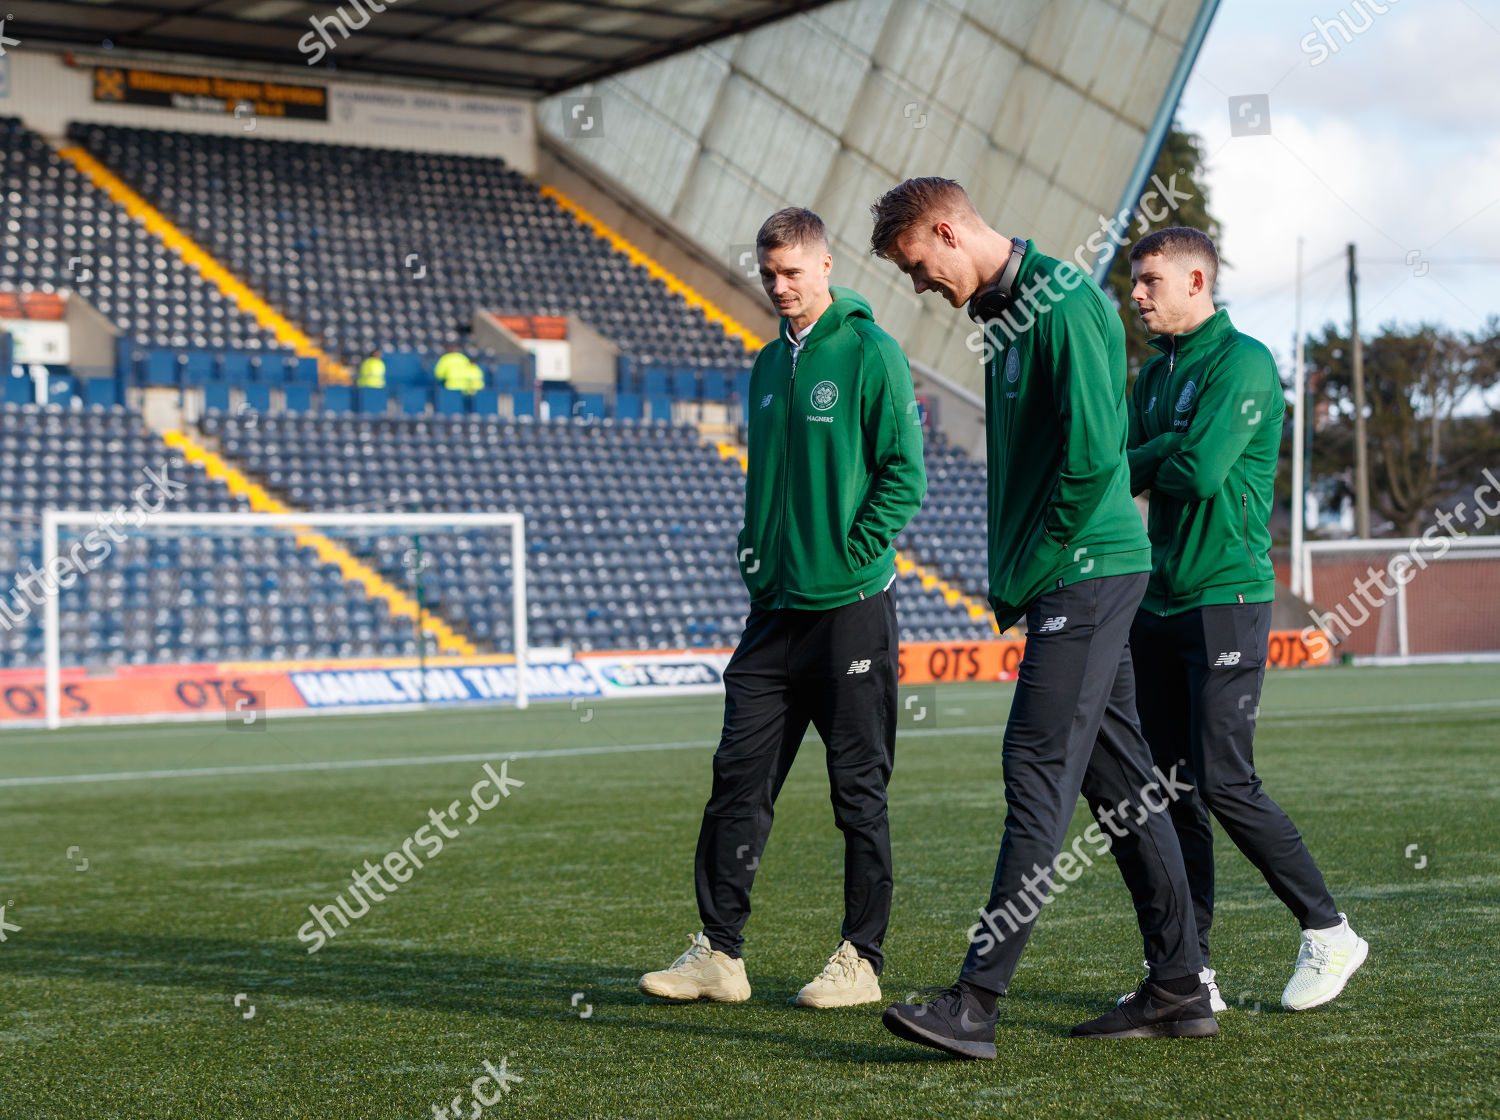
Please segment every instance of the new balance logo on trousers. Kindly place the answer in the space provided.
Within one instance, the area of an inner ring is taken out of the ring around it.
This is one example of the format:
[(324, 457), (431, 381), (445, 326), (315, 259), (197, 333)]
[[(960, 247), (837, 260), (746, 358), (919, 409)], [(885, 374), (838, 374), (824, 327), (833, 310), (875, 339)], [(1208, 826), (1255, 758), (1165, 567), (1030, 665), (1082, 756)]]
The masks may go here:
[(1067, 616), (1058, 616), (1046, 619), (1038, 629), (1038, 633), (1050, 633), (1062, 630), (1067, 621)]
[(869, 671), (871, 664), (871, 659), (853, 661), (845, 675), (853, 675), (865, 673)]
[(1224, 667), (1235, 666), (1239, 664), (1241, 657), (1241, 651), (1230, 651), (1219, 654), (1214, 663), (1214, 667)]

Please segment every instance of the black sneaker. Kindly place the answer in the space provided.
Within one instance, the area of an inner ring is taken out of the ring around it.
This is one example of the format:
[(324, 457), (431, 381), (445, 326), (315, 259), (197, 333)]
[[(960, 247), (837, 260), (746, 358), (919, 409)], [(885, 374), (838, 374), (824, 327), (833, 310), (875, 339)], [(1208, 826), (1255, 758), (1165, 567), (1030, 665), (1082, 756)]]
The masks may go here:
[(1212, 1013), (1207, 986), (1201, 983), (1196, 991), (1188, 995), (1174, 995), (1147, 977), (1137, 990), (1104, 1015), (1074, 1026), (1070, 1035), (1083, 1038), (1188, 1038), (1211, 1037), (1219, 1034), (1219, 1027)]
[(930, 989), (939, 993), (931, 1002), (922, 1004), (898, 1003), (886, 1009), (882, 1016), (882, 1023), (891, 1033), (902, 1039), (945, 1051), (955, 1056), (968, 1059), (992, 1060), (996, 1057), (995, 1038), (996, 1014), (986, 1014), (974, 998), (965, 994), (956, 983), (947, 989)]

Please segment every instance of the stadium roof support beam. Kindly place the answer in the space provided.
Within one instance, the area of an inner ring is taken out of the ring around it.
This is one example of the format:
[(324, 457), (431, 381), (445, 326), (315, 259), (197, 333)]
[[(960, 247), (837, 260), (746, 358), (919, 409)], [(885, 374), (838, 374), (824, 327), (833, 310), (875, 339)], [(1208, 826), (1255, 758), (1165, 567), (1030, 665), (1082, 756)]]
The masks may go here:
[[(1142, 145), (1139, 156), (1128, 180), (1116, 214), (1134, 210), (1154, 166), (1174, 118), (1181, 96), (1218, 7), (1220, 0), (1204, 0), (1189, 31), (1156, 115)], [(1112, 241), (1107, 241), (1095, 263), (1092, 278), (1102, 287), (1119, 246)]]

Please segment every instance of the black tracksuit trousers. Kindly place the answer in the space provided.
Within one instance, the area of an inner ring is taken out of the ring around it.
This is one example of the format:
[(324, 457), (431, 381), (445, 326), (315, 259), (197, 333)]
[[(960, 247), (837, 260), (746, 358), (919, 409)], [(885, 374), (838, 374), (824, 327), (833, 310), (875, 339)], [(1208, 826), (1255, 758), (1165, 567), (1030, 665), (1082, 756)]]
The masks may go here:
[[(1144, 573), (1086, 580), (1042, 594), (1027, 611), (1028, 637), (1002, 747), (1006, 808), (1005, 825), (985, 922), (974, 931), (960, 979), (978, 987), (1004, 995), (1051, 882), (1054, 895), (1066, 890), (1066, 881), (1086, 872), (1075, 856), (1059, 856), (1080, 792), (1086, 798), (1132, 897), (1152, 976), (1168, 980), (1197, 974), (1202, 967), (1188, 886), (1177, 838), (1164, 809), (1174, 790), (1156, 773), (1135, 714), (1135, 685), (1127, 637), (1148, 579)], [(1082, 848), (1076, 840), (1070, 851), (1102, 856), (1103, 841)]]
[(1337, 907), (1297, 828), (1282, 808), (1264, 792), (1253, 762), (1253, 736), (1268, 652), (1271, 603), (1206, 606), (1163, 617), (1144, 611), (1137, 612), (1131, 634), (1141, 727), (1158, 767), (1176, 763), (1196, 790), (1171, 804), (1171, 818), (1181, 846), (1192, 895), (1201, 954), (1207, 964), (1214, 903), (1214, 855), (1210, 813), (1304, 928), (1323, 929), (1340, 923)]
[(845, 838), (843, 939), (848, 940), (879, 974), (883, 966), (881, 947), (889, 919), (893, 876), (885, 791), (892, 771), (897, 720), (898, 634), (893, 587), (875, 596), (830, 610), (751, 610), (740, 642), (724, 674), (726, 696), (724, 725), (713, 763), (713, 789), (704, 813), (696, 855), (696, 893), (704, 931), (714, 949), (739, 957), (753, 876), (773, 824), (773, 807), (810, 722), (824, 741), (835, 821)]

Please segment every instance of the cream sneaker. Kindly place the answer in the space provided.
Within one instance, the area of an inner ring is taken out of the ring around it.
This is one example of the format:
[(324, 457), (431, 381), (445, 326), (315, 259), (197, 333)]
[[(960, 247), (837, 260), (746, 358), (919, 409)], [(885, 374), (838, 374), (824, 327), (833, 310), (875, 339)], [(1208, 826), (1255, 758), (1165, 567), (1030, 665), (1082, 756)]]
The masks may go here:
[(1330, 1002), (1340, 994), (1349, 979), (1367, 959), (1369, 944), (1352, 931), (1345, 915), (1341, 913), (1339, 926), (1324, 930), (1303, 930), (1301, 945), (1293, 974), (1283, 993), (1282, 1004), (1288, 1010), (1297, 1011), (1309, 1009)]
[(820, 974), (800, 990), (794, 1001), (797, 1006), (820, 1008), (853, 1006), (881, 1001), (882, 997), (877, 978), (870, 963), (859, 955), (851, 943), (845, 940), (830, 958)]
[(644, 974), (637, 985), (642, 992), (667, 999), (690, 1000), (705, 998), (715, 1002), (741, 1002), (750, 999), (751, 991), (742, 960), (712, 949), (706, 935), (700, 932), (690, 936), (690, 947), (668, 969)]

